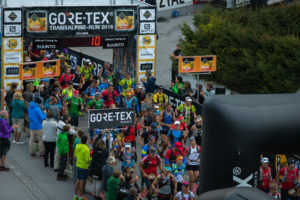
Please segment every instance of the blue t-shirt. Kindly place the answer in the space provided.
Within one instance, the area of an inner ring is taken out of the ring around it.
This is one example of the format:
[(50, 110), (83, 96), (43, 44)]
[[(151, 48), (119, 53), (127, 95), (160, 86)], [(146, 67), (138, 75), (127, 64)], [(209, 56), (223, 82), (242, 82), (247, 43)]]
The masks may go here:
[(100, 92), (101, 93), (100, 87), (96, 86), (98, 87), (93, 88), (90, 86), (88, 87), (87, 88), (85, 92), (86, 95), (91, 96), (95, 96), (96, 92)]

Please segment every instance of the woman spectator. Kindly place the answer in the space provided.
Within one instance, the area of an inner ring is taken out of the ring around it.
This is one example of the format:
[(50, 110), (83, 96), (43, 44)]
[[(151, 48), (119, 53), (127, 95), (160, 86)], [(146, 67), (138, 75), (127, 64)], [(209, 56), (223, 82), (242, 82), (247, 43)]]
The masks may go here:
[(45, 106), (47, 110), (52, 112), (53, 114), (53, 118), (57, 121), (61, 120), (60, 119), (60, 110), (61, 106), (58, 102), (57, 98), (53, 96), (49, 98), (51, 100), (47, 100), (45, 104)]
[(26, 109), (27, 108), (29, 107), (29, 103), (32, 101), (33, 97), (34, 85), (32, 83), (28, 83), (26, 86), (26, 90), (27, 89), (23, 94), (23, 97)]
[(172, 87), (169, 89), (176, 94), (178, 94), (179, 90), (180, 89), (184, 88), (184, 84), (183, 83), (182, 78), (180, 75), (177, 79), (176, 77), (175, 83), (172, 83)]
[(54, 156), (56, 144), (56, 140), (57, 136), (56, 134), (57, 130), (57, 123), (53, 118), (54, 114), (50, 111), (48, 111), (46, 116), (46, 120), (44, 120), (42, 124), (43, 130), (43, 134), (42, 136), (44, 144), (45, 149), (44, 160), (44, 166), (47, 167), (49, 166), (48, 161), (48, 157), (50, 153), (50, 165), (52, 169), (54, 166)]
[(13, 97), (12, 106), (12, 120), (14, 125), (18, 125), (18, 129), (15, 129), (14, 132), (14, 138), (13, 143), (16, 144), (24, 144), (24, 142), (21, 142), (20, 139), (21, 133), (23, 132), (24, 126), (24, 113), (26, 110), (25, 105), (23, 101), (22, 95), (20, 92), (16, 92)]
[(95, 143), (94, 143), (95, 148), (93, 148), (92, 160), (91, 164), (89, 168), (89, 176), (92, 177), (93, 188), (94, 198), (97, 199), (101, 199), (100, 196), (100, 188), (103, 183), (101, 183), (103, 175), (102, 173), (102, 169), (105, 163), (103, 161), (108, 159), (109, 153), (108, 149), (107, 149), (104, 141), (100, 139)]
[(9, 113), (9, 124), (12, 125), (12, 103), (14, 94), (17, 88), (17, 82), (16, 84), (15, 82), (11, 84), (10, 89), (11, 90), (7, 91), (6, 95), (4, 99), (5, 99), (5, 102), (7, 106)]
[(191, 88), (191, 83), (189, 81), (185, 81), (184, 84), (184, 88), (179, 88), (179, 95), (184, 96), (182, 97), (193, 96), (193, 92)]
[(7, 111), (4, 110), (0, 112), (0, 128), (1, 126), (0, 133), (0, 154), (1, 160), (0, 167), (0, 171), (9, 171), (9, 168), (5, 167), (5, 163), (7, 152), (9, 151), (10, 147), (10, 143), (9, 138), (13, 129), (18, 128), (18, 126), (16, 125), (12, 125), (14, 126), (10, 127), (7, 121), (8, 115)]

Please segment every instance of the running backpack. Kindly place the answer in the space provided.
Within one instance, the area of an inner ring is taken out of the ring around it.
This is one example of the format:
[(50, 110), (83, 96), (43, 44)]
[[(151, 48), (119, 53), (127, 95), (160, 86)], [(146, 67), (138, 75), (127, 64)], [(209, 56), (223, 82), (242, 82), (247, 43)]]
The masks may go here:
[[(167, 114), (166, 110), (163, 111), (163, 116), (161, 121), (164, 123), (165, 117)], [(171, 111), (171, 116), (173, 122), (173, 111)]]
[[(170, 142), (173, 143), (175, 139), (175, 136), (173, 134), (174, 129), (172, 129), (170, 135), (169, 134), (170, 140)], [(178, 139), (179, 141), (183, 139), (183, 133), (181, 130), (181, 135)]]
[[(262, 181), (263, 175), (263, 170), (261, 165), (260, 167), (260, 181)], [(269, 179), (269, 181), (272, 177), (271, 171), (270, 167), (268, 167)]]
[[(91, 94), (91, 86), (89, 86), (89, 89), (88, 96), (92, 95)], [(98, 87), (96, 87), (96, 94), (98, 91)]]
[[(286, 182), (287, 178), (287, 167), (283, 168), (285, 169), (285, 173), (283, 177), (282, 175), (282, 181), (283, 183)], [(294, 171), (294, 177), (293, 182), (295, 186), (298, 182), (297, 179), (296, 169), (292, 170)]]
[[(149, 155), (147, 155), (146, 159), (146, 163), (143, 164), (143, 169), (145, 169), (149, 167), (152, 167), (153, 165), (154, 164), (149, 165), (149, 161), (150, 161)], [(155, 155), (156, 161), (157, 166), (160, 162), (157, 155)]]
[[(186, 156), (188, 157), (190, 155), (191, 151), (191, 147), (188, 147), (188, 152)], [(197, 154), (198, 153), (200, 153), (200, 149), (198, 145), (196, 145)]]
[[(132, 147), (131, 148), (131, 153), (130, 151), (131, 156), (130, 154), (130, 160), (133, 160), (134, 158), (134, 151)], [(126, 161), (126, 150), (124, 147), (123, 155), (122, 159), (124, 160), (122, 161)]]
[(192, 196), (190, 190), (189, 193), (188, 191), (189, 195), (188, 199), (185, 199), (183, 192), (181, 190), (181, 200), (188, 200), (192, 200)]
[[(69, 101), (68, 106), (70, 108), (72, 104), (73, 97), (71, 97)], [(79, 98), (78, 99), (78, 109), (81, 109), (81, 102)]]
[(173, 188), (174, 184), (172, 178), (171, 174), (170, 176), (169, 174), (169, 182), (164, 183), (163, 180), (164, 182), (163, 176), (161, 173), (161, 178), (159, 179), (162, 179), (158, 181), (158, 187), (161, 188), (169, 183), (170, 183), (170, 187)]

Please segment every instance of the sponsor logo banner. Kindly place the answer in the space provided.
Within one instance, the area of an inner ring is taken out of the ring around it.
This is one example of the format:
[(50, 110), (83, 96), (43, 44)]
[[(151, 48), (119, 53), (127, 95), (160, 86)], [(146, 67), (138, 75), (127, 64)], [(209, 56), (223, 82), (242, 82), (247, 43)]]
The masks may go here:
[(58, 62), (56, 61), (52, 61), (50, 62), (44, 62), (42, 65), (43, 73), (43, 77), (50, 77), (59, 76), (59, 74), (57, 72)]
[(20, 24), (4, 24), (4, 37), (9, 37), (13, 36), (14, 37), (18, 37), (22, 35), (22, 27), (21, 29), (22, 25)]
[(22, 11), (20, 10), (4, 10), (4, 23), (22, 23)]
[(140, 48), (139, 51), (139, 60), (144, 60), (151, 59), (151, 60), (155, 59), (155, 48)]
[(4, 50), (22, 50), (22, 46), (21, 42), (22, 42), (21, 38), (4, 38), (4, 44), (3, 42), (4, 48)]
[(143, 72), (143, 71), (145, 72), (147, 70), (154, 71), (154, 61), (140, 61), (139, 64), (139, 72)]
[(156, 32), (155, 23), (156, 22), (140, 22), (139, 33), (140, 34), (154, 34)]
[(28, 7), (24, 8), (25, 26), (25, 36), (33, 36), (36, 38), (63, 38), (72, 37), (103, 36), (115, 36), (127, 34), (136, 34), (137, 6), (97, 6), (99, 7), (92, 6), (90, 7), (52, 7), (48, 8), (42, 7)]
[(173, 1), (169, 0), (156, 0), (157, 3), (156, 4), (159, 11), (161, 10), (165, 10), (177, 8), (186, 6), (191, 5), (193, 5), (193, 0), (171, 0)]
[(34, 39), (33, 42), (33, 48), (39, 50), (47, 50), (58, 49), (62, 46), (58, 45), (61, 43), (59, 43), (59, 39)]
[(156, 12), (155, 8), (151, 9), (153, 8), (145, 9), (141, 8), (139, 12), (140, 16), (140, 21), (155, 21), (156, 19)]
[(104, 49), (109, 48), (127, 48), (128, 46), (128, 37), (124, 36), (125, 37), (108, 37), (103, 39), (103, 47)]
[(17, 83), (17, 89), (20, 90), (21, 88), (22, 81), (18, 79), (4, 79), (4, 88), (5, 90), (9, 90), (12, 83)]
[(4, 77), (14, 77), (19, 76), (19, 66), (17, 65), (5, 65), (4, 68)]
[(21, 63), (22, 61), (22, 52), (20, 51), (18, 52), (4, 52), (4, 62), (5, 64), (16, 63)]
[(185, 73), (204, 72), (211, 72), (216, 71), (216, 56), (214, 55), (209, 55), (205, 56), (193, 56), (179, 57), (179, 73)]
[(141, 35), (140, 37), (139, 35), (139, 47), (154, 47), (155, 45), (156, 39), (155, 35), (144, 35), (146, 36)]
[(132, 126), (134, 123), (134, 118), (135, 114), (134, 113), (134, 109), (122, 108), (124, 109), (89, 109), (88, 116), (88, 123), (89, 121), (88, 127), (91, 128), (104, 128), (123, 127)]

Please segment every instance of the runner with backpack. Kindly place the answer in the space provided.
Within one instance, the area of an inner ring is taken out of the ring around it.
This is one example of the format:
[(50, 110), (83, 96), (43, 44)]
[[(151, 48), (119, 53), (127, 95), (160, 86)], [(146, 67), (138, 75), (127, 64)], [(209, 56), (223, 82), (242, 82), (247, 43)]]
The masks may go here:
[(73, 92), (73, 96), (71, 97), (66, 98), (65, 102), (67, 103), (68, 107), (68, 113), (71, 118), (70, 124), (75, 127), (78, 127), (78, 121), (79, 111), (82, 110), (83, 110), (83, 102), (81, 98), (80, 99), (78, 90), (76, 90)]
[(269, 192), (269, 184), (272, 180), (272, 176), (271, 169), (268, 165), (269, 163), (269, 159), (267, 157), (263, 157), (261, 160), (261, 165), (259, 171), (260, 169), (259, 178), (259, 189), (267, 193)]
[(177, 142), (181, 142), (181, 144), (184, 144), (184, 135), (183, 131), (180, 130), (180, 123), (179, 121), (175, 121), (174, 126), (175, 124), (175, 128), (170, 130), (169, 129), (168, 136), (170, 141), (171, 147), (174, 147), (174, 144)]
[(185, 102), (185, 103), (180, 105), (175, 111), (177, 116), (180, 115), (184, 117), (184, 122), (187, 124), (188, 130), (191, 130), (192, 125), (194, 124), (194, 120), (196, 117), (196, 109), (194, 105), (192, 105), (192, 99), (190, 97), (186, 97)]
[(94, 99), (95, 97), (95, 96), (96, 93), (100, 93), (101, 91), (98, 85), (97, 80), (93, 80), (91, 86), (88, 86), (85, 91), (85, 99), (89, 101)]
[(102, 92), (102, 96), (104, 100), (104, 107), (107, 108), (114, 108), (119, 105), (120, 100), (119, 97), (119, 96), (116, 90), (114, 90), (113, 85), (114, 84), (110, 83), (108, 85), (108, 89), (107, 89)]
[[(289, 158), (288, 161), (288, 166), (283, 168), (278, 171), (276, 176), (277, 182), (278, 184), (279, 182), (279, 186), (281, 189), (281, 196), (282, 200), (288, 200), (290, 196), (289, 197), (288, 191), (295, 188), (298, 182), (298, 176), (299, 174), (298, 169), (295, 168), (295, 159), (293, 158)], [(282, 177), (280, 181), (279, 176), (283, 176)]]
[(134, 147), (132, 147), (130, 143), (125, 143), (125, 147), (122, 148), (120, 152), (119, 159), (119, 160), (123, 162), (121, 162), (121, 170), (123, 173), (125, 169), (129, 167), (130, 168), (135, 168), (136, 166), (137, 158), (136, 151)]
[(150, 136), (149, 141), (149, 143), (148, 143), (143, 146), (142, 153), (142, 158), (148, 155), (149, 155), (150, 148), (154, 148), (156, 149), (156, 153), (158, 153), (158, 148), (156, 144), (155, 143), (155, 138), (154, 136)]
[(145, 156), (139, 164), (139, 168), (143, 176), (143, 180), (146, 185), (148, 192), (148, 199), (151, 199), (154, 192), (152, 185), (152, 184), (154, 180), (157, 175), (157, 169), (158, 167), (161, 172), (162, 168), (162, 162), (160, 157), (156, 153), (156, 149), (152, 147), (151, 146), (149, 153), (149, 155)]
[(158, 175), (155, 179), (152, 184), (152, 188), (156, 190), (157, 192), (157, 200), (172, 200), (174, 195), (177, 194), (177, 182), (175, 178), (170, 172), (172, 171), (171, 167), (167, 166), (166, 165), (163, 169), (162, 173)]
[(127, 108), (134, 108), (137, 114), (138, 112), (139, 114), (139, 106), (136, 99), (133, 96), (131, 91), (126, 91), (126, 98), (125, 96), (122, 100), (122, 107)]
[(136, 148), (136, 136), (139, 136), (140, 138), (141, 127), (140, 129), (140, 124), (138, 122), (138, 117), (136, 114), (134, 121), (134, 125), (129, 127), (128, 126), (124, 133), (125, 138), (125, 142), (130, 143), (132, 147)]
[(73, 73), (72, 75), (71, 72), (71, 68), (69, 67), (66, 68), (66, 73), (63, 73), (58, 80), (58, 85), (61, 90), (62, 90), (66, 88), (67, 88), (69, 81), (72, 81), (74, 77)]
[[(101, 93), (99, 92), (97, 92), (94, 97), (95, 97), (95, 98), (89, 101), (87, 106), (86, 107), (86, 111), (87, 113), (89, 109), (101, 109), (103, 106), (103, 100), (101, 98)], [(90, 141), (93, 141), (94, 135), (94, 129), (89, 129), (90, 137)]]
[(167, 134), (168, 136), (169, 131), (172, 126), (172, 124), (175, 120), (175, 115), (172, 109), (172, 105), (170, 103), (166, 103), (166, 109), (161, 112), (160, 117), (160, 128), (161, 138), (161, 142), (160, 146), (162, 146), (162, 149), (160, 153), (160, 156), (164, 156), (163, 155), (169, 144), (169, 140)]
[(185, 165), (183, 163), (183, 157), (180, 155), (178, 155), (176, 159), (176, 163), (173, 163), (172, 166), (172, 173), (175, 177), (177, 182), (177, 191), (181, 191), (182, 187), (182, 183), (184, 182), (184, 177), (186, 169)]
[(186, 164), (187, 162), (186, 157), (185, 159), (185, 154), (184, 154), (181, 142), (175, 142), (174, 147), (168, 150), (167, 150), (165, 158), (165, 165), (171, 166), (172, 164), (176, 162), (176, 159), (178, 155), (181, 155), (183, 158), (183, 163)]
[(202, 139), (202, 120), (201, 116), (197, 116), (196, 121), (195, 119), (195, 124), (192, 126), (191, 131), (191, 136), (195, 137), (195, 138), (197, 145), (200, 145), (201, 147)]
[(200, 157), (201, 147), (198, 145), (197, 145), (194, 137), (192, 137), (188, 140), (190, 141), (190, 145), (187, 149), (186, 147), (185, 153), (187, 160), (187, 164), (186, 168), (189, 175), (189, 189), (192, 190), (193, 188), (193, 183), (196, 182), (198, 175), (199, 177), (200, 163)]
[(183, 182), (182, 185), (182, 191), (178, 192), (175, 197), (175, 200), (196, 200), (196, 198), (193, 192), (189, 191), (189, 183), (187, 182)]

